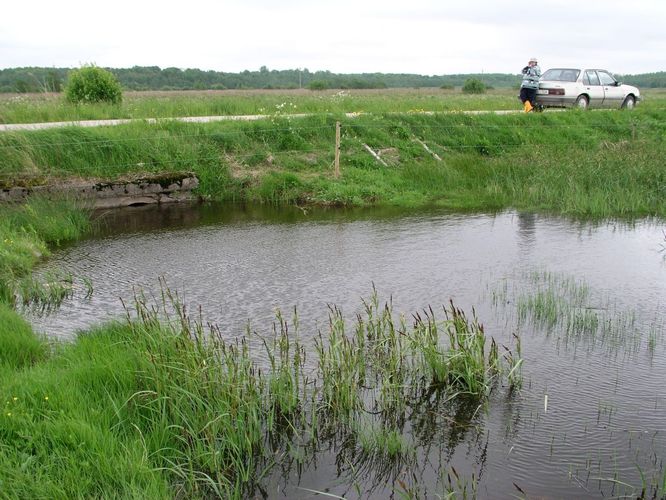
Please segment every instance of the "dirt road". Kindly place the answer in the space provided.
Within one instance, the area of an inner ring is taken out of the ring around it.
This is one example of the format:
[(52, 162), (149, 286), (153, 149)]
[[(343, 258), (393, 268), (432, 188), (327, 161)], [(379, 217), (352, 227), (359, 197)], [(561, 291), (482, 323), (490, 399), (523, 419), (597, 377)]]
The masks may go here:
[[(0, 132), (11, 131), (40, 130), (53, 128), (70, 127), (89, 127), (114, 126), (138, 122), (155, 123), (172, 121), (181, 122), (202, 123), (222, 121), (252, 121), (275, 118), (275, 115), (225, 115), (221, 116), (207, 116), (191, 117), (132, 119), (117, 119), (73, 121), (17, 124), (0, 124)], [(521, 113), (523, 110), (510, 110), (480, 111), (458, 111), (438, 112), (426, 111), (420, 112), (417, 114), (430, 115), (445, 113), (452, 113), (476, 115), (481, 114), (506, 114)], [(284, 114), (278, 115), (282, 118), (288, 118), (295, 119), (313, 116), (312, 114), (300, 113), (302, 114)], [(345, 113), (346, 118), (353, 118), (361, 115), (371, 113)]]

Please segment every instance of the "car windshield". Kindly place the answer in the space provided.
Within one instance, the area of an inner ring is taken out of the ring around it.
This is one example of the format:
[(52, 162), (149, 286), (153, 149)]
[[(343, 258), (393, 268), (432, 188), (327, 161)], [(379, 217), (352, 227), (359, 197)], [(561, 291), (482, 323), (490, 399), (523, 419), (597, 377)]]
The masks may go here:
[(566, 69), (558, 68), (556, 69), (550, 69), (543, 74), (541, 78), (542, 81), (555, 81), (574, 82), (577, 80), (581, 70), (573, 69)]

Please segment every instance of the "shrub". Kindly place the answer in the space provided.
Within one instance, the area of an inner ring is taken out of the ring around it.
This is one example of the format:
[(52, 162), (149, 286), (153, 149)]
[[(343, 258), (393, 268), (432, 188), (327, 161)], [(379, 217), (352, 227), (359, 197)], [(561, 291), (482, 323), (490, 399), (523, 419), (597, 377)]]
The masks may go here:
[(480, 94), (485, 93), (486, 89), (485, 84), (481, 81), (475, 78), (468, 78), (465, 82), (462, 88), (462, 92), (469, 94)]
[(320, 80), (313, 80), (308, 84), (308, 88), (313, 91), (320, 90), (324, 90), (328, 88), (328, 86), (327, 82)]
[(71, 71), (68, 76), (68, 82), (65, 91), (65, 95), (67, 100), (74, 103), (85, 103), (106, 102), (116, 104), (120, 103), (122, 99), (122, 90), (120, 85), (116, 78), (111, 72), (93, 65), (88, 65)]

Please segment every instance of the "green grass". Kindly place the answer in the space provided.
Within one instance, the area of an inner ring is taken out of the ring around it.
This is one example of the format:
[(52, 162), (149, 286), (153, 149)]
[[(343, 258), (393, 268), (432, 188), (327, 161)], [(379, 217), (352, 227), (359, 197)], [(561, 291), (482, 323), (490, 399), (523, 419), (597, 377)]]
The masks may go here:
[(47, 348), (46, 344), (37, 338), (33, 333), (29, 324), (12, 309), (0, 301), (0, 369), (5, 368), (20, 369), (29, 366), (46, 357), (47, 352)]
[[(198, 116), (237, 115), (282, 115), (290, 113), (343, 113), (348, 112), (375, 113), (429, 111), (500, 110), (520, 109), (520, 103), (517, 97), (518, 91), (510, 89), (493, 90), (481, 95), (468, 95), (459, 91), (428, 88), (424, 89), (337, 90), (317, 92), (305, 90), (275, 90), (192, 92), (125, 92), (122, 104), (117, 105), (103, 104), (72, 105), (60, 95), (49, 94), (26, 96), (0, 96), (0, 123), (24, 123), (100, 119), (133, 118), (160, 118)], [(643, 92), (644, 102), (639, 104), (639, 108), (663, 109), (666, 105), (666, 94), (663, 89), (648, 89)]]
[[(193, 172), (201, 179), (200, 194), (214, 199), (266, 203), (295, 203), (333, 205), (364, 205), (379, 204), (404, 206), (437, 205), (452, 209), (496, 210), (510, 207), (588, 217), (666, 215), (664, 166), (666, 110), (646, 108), (630, 113), (616, 111), (547, 113), (531, 115), (386, 114), (348, 118), (324, 115), (299, 119), (275, 118), (258, 122), (193, 124), (166, 122), (155, 124), (138, 123), (115, 127), (58, 129), (0, 134), (0, 182), (5, 186), (38, 184), (74, 178), (112, 180), (135, 177), (148, 173)], [(333, 177), (335, 119), (342, 121), (341, 178)], [(382, 166), (364, 148), (364, 143), (380, 153), (388, 166)], [(437, 161), (415, 139), (423, 141), (444, 160)]]
[[(3, 377), (0, 387), (0, 401), (3, 406), (0, 428), (0, 478), (3, 494), (10, 498), (26, 498), (104, 496), (112, 492), (123, 497), (137, 498), (142, 495), (167, 496), (167, 483), (153, 471), (153, 465), (149, 464), (140, 440), (121, 440), (112, 430), (119, 420), (117, 413), (136, 384), (138, 361), (133, 353), (119, 342), (120, 332), (118, 328), (109, 328), (93, 337), (83, 338), (76, 344), (27, 369), (11, 372), (11, 377)], [(108, 337), (113, 332), (116, 336), (113, 344)]]
[(469, 96), (456, 91), (435, 89), (384, 89), (380, 91), (366, 90), (334, 90), (315, 92), (306, 90), (282, 91), (163, 92), (126, 92), (120, 105), (100, 104), (75, 105), (66, 102), (62, 96), (54, 95), (5, 97), (1, 95), (0, 123), (21, 123), (120, 118), (159, 118), (197, 116), (238, 115), (282, 115), (292, 113), (331, 113), (356, 112), (375, 113), (421, 111), (519, 109), (516, 90), (499, 90), (482, 96)]
[[(115, 495), (132, 498), (215, 495), (240, 497), (243, 488), (255, 475), (253, 457), (263, 444), (264, 435), (257, 425), (263, 417), (261, 382), (241, 346), (206, 344), (183, 324), (171, 329), (148, 315), (133, 324), (111, 325), (83, 335), (73, 344), (58, 346), (53, 355), (27, 369), (17, 370), (0, 382), (0, 399), (3, 405), (0, 428), (0, 473), (3, 494), (9, 497), (89, 497)], [(10, 329), (4, 334), (14, 336), (17, 332)]]
[(62, 296), (67, 291), (63, 289), (63, 277), (53, 276), (49, 286), (45, 287), (31, 280), (30, 272), (35, 264), (49, 254), (49, 245), (58, 245), (63, 242), (78, 239), (90, 229), (90, 221), (88, 213), (74, 202), (65, 200), (48, 200), (44, 198), (33, 198), (25, 204), (14, 206), (3, 206), (0, 215), (0, 302), (13, 303), (16, 299), (16, 295), (21, 289), (23, 298), (29, 302), (33, 300), (44, 303)]
[(385, 455), (392, 458), (413, 453), (414, 449), (405, 439), (403, 435), (394, 429), (388, 430), (382, 427), (378, 427), (371, 425), (359, 426), (357, 432), (360, 448), (366, 455)]

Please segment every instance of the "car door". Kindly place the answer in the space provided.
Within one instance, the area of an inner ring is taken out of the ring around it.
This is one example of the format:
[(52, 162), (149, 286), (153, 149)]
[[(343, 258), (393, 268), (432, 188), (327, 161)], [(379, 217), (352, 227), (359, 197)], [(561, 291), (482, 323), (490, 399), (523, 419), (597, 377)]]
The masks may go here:
[(597, 72), (599, 79), (604, 91), (604, 100), (603, 107), (608, 108), (620, 108), (624, 98), (624, 92), (612, 75), (605, 71), (597, 70)]
[(589, 103), (590, 107), (598, 108), (603, 106), (604, 96), (604, 91), (596, 70), (584, 70), (583, 80), (583, 87), (584, 91), (589, 97)]

